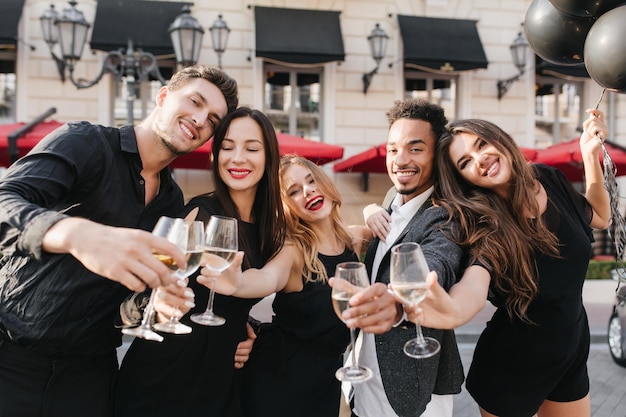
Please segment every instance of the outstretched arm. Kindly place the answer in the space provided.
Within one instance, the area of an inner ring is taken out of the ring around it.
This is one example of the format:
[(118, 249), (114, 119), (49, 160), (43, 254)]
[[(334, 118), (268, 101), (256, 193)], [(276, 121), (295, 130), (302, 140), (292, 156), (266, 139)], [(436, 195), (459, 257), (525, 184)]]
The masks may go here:
[(73, 217), (68, 217), (57, 222), (44, 233), (42, 244), (42, 250), (52, 253), (69, 253), (84, 265), (89, 270), (104, 277), (122, 284), (131, 290), (137, 292), (143, 291), (148, 286), (154, 288), (170, 284), (175, 281), (170, 270), (153, 256), (154, 252), (170, 255), (180, 265), (186, 265), (186, 259), (182, 252), (173, 244), (164, 238), (153, 235), (147, 231), (108, 226), (97, 223), (83, 218)]
[(286, 285), (290, 277), (294, 274), (301, 274), (302, 269), (297, 270), (297, 259), (301, 257), (295, 245), (286, 242), (280, 252), (261, 269), (251, 268), (242, 273), (241, 268), (241, 262), (243, 258), (243, 252), (239, 252), (233, 264), (227, 269), (220, 273), (212, 271), (205, 267), (201, 269), (201, 273), (196, 280), (201, 284), (209, 287), (213, 278), (217, 278), (215, 286), (215, 291), (220, 294), (231, 295), (242, 298), (261, 298), (282, 290)]
[[(420, 304), (412, 306), (405, 304), (405, 311), (409, 320), (413, 322), (418, 322), (425, 327), (441, 329), (454, 329), (466, 323), (479, 313), (484, 306), (487, 298), (490, 280), (490, 274), (484, 267), (473, 265), (466, 269), (460, 281), (452, 286), (448, 293), (438, 284), (436, 272), (430, 272), (428, 277), (430, 288), (426, 297)], [(398, 303), (403, 301), (396, 297)]]

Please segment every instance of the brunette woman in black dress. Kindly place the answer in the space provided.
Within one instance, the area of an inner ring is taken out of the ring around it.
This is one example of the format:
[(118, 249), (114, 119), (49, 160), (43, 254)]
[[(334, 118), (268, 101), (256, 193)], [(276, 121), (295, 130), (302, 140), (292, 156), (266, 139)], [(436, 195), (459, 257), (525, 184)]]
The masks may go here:
[[(233, 417), (242, 416), (239, 377), (233, 362), (238, 343), (247, 338), (246, 323), (250, 309), (259, 299), (215, 295), (214, 312), (225, 318), (226, 322), (223, 326), (209, 327), (198, 325), (188, 319), (190, 314), (203, 311), (208, 299), (208, 289), (196, 282), (196, 276), (192, 276), (188, 285), (195, 293), (195, 307), (181, 320), (194, 328), (190, 335), (166, 335), (162, 344), (135, 338), (122, 363), (118, 381), (116, 399), (116, 416), (138, 416)], [(213, 213), (238, 218), (239, 248), (245, 254), (243, 268), (259, 268), (278, 253), (284, 242), (286, 228), (281, 200), (278, 175), (280, 158), (275, 130), (267, 117), (259, 111), (241, 107), (225, 117), (215, 135), (212, 152), (215, 192), (192, 198), (181, 217), (197, 209), (197, 219), (206, 222)]]
[(591, 256), (592, 228), (606, 228), (611, 215), (608, 192), (604, 189), (602, 168), (599, 159), (601, 141), (608, 133), (600, 111), (591, 108), (580, 139), (586, 182), (585, 196), (576, 191), (559, 170), (542, 165), (529, 165), (511, 137), (494, 124), (481, 120), (461, 120), (451, 124), (449, 136), (439, 142), (437, 151), (439, 179), (445, 203), (460, 221), (461, 229), (459, 237), (474, 259), (461, 279), (447, 294), (434, 283), (429, 296), (421, 303), (422, 315), (407, 307), (410, 317), (430, 327), (453, 328), (463, 324), (481, 309), (487, 298), (498, 308), (478, 340), (465, 385), (479, 406), (482, 416), (530, 417), (536, 414), (540, 417), (586, 417), (590, 416), (589, 381), (586, 365), (590, 341), (587, 317), (582, 301), (582, 290), (588, 263)]

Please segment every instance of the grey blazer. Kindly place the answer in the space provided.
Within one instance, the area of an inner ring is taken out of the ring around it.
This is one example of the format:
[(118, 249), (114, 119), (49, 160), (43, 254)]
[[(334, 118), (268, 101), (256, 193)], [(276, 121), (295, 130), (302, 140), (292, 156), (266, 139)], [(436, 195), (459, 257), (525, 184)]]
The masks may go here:
[[(424, 335), (436, 338), (441, 343), (441, 352), (428, 359), (412, 359), (403, 353), (403, 345), (410, 339), (415, 337), (415, 325), (406, 321), (383, 334), (375, 336), (376, 349), (383, 385), (390, 404), (399, 417), (417, 417), (423, 413), (432, 393), (439, 394), (455, 394), (460, 393), (464, 377), (463, 369), (453, 330), (438, 330), (423, 328)], [(462, 262), (464, 262), (464, 254), (461, 248), (446, 237), (444, 233), (449, 230), (449, 225), (444, 225), (448, 218), (448, 213), (444, 208), (433, 206), (431, 198), (420, 207), (394, 244), (406, 241), (412, 241), (420, 244), (430, 268), (437, 272), (439, 283), (447, 290), (460, 278)], [(390, 264), (390, 249), (382, 259), (376, 278), (376, 282), (389, 283)], [(365, 261), (368, 272), (371, 276), (372, 266), (379, 240), (375, 238), (368, 248)]]

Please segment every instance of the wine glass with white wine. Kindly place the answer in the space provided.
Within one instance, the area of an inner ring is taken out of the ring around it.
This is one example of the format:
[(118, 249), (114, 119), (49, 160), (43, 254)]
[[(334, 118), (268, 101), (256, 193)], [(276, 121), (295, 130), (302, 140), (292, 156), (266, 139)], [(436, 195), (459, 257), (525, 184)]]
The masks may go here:
[[(164, 338), (153, 330), (151, 325), (155, 312), (153, 304), (156, 292), (153, 288), (151, 292), (149, 301), (144, 310), (142, 321), (140, 325), (136, 327), (123, 329), (121, 333), (153, 341), (162, 342)], [(166, 238), (173, 243), (182, 242), (182, 237), (185, 232), (185, 224), (183, 219), (177, 218), (172, 218), (164, 216), (159, 218), (152, 232), (154, 235)], [(179, 269), (177, 265), (169, 255), (154, 253), (155, 257), (174, 272)]]
[[(352, 296), (369, 285), (369, 279), (364, 264), (359, 262), (344, 262), (338, 264), (336, 267), (333, 286), (331, 294), (333, 308), (338, 317), (343, 321), (342, 313), (349, 308), (349, 301)], [(335, 375), (338, 380), (356, 383), (363, 382), (371, 378), (373, 374), (369, 368), (362, 366), (357, 363), (355, 348), (355, 329), (350, 328), (351, 346), (352, 353), (350, 365), (341, 368), (336, 371)]]
[[(206, 267), (216, 272), (221, 272), (228, 268), (235, 258), (238, 248), (238, 238), (237, 219), (222, 216), (212, 215), (206, 227), (205, 238), (204, 253), (202, 257)], [(213, 313), (214, 291), (216, 277), (211, 280), (208, 303), (205, 312), (194, 314), (190, 317), (192, 321), (199, 324), (209, 326), (219, 326), (225, 324), (225, 319)]]
[[(427, 276), (429, 272), (429, 268), (420, 246), (414, 242), (404, 242), (394, 246), (391, 250), (390, 273), (390, 280), (391, 286), (395, 294), (401, 299), (411, 305), (416, 305), (424, 299), (428, 290)], [(440, 348), (440, 344), (436, 339), (428, 337), (424, 337), (419, 323), (415, 323), (417, 337), (410, 340), (404, 345), (404, 353), (408, 356), (415, 358), (427, 358), (433, 356), (439, 352)]]
[[(178, 280), (183, 280), (195, 272), (198, 268), (200, 264), (203, 252), (204, 244), (204, 223), (201, 221), (188, 221), (184, 223), (185, 232), (179, 236), (181, 241), (176, 243), (179, 248), (185, 253), (187, 261), (187, 269), (177, 269), (174, 275)], [(191, 333), (192, 328), (180, 322), (177, 316), (173, 315), (167, 322), (154, 324), (155, 329), (166, 333), (179, 334), (186, 334)]]

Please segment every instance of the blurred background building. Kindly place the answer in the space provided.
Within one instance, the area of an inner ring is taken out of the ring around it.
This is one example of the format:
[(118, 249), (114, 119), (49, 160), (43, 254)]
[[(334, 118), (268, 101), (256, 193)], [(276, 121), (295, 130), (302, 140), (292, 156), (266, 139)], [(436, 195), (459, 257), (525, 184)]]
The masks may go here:
[[(47, 118), (62, 122), (84, 120), (107, 125), (119, 125), (139, 120), (152, 108), (156, 91), (161, 85), (160, 76), (166, 80), (178, 66), (170, 35), (173, 23), (181, 14), (195, 18), (203, 34), (197, 62), (220, 66), (239, 82), (241, 103), (266, 111), (278, 132), (344, 148), (342, 159), (323, 164), (343, 192), (345, 217), (349, 223), (362, 223), (361, 208), (372, 202), (380, 202), (391, 184), (384, 170), (384, 150), (376, 150), (385, 142), (388, 128), (385, 113), (395, 101), (404, 97), (423, 97), (444, 107), (450, 120), (469, 117), (490, 119), (511, 134), (522, 148), (539, 149), (576, 138), (586, 116), (584, 110), (597, 105), (603, 89), (589, 77), (584, 65), (568, 66), (554, 65), (536, 56), (526, 45), (522, 25), (531, 0), (246, 0), (196, 0), (192, 3), (175, 1), (141, 0), (83, 0), (76, 2), (52, 1), (57, 14), (79, 10), (87, 23), (86, 40), (80, 59), (64, 60), (58, 43), (46, 42), (41, 18), (50, 12), (51, 0), (2, 0), (0, 7), (0, 124), (28, 123), (55, 109)], [(599, 106), (606, 113), (612, 142), (626, 144), (625, 96), (607, 91)], [(211, 190), (211, 171), (183, 165), (174, 170), (187, 198)], [(145, 72), (145, 82), (125, 70), (117, 76), (102, 69), (135, 58), (133, 65), (148, 65), (151, 58), (140, 51), (153, 56), (159, 71)], [(93, 81), (89, 88), (76, 88)]]

